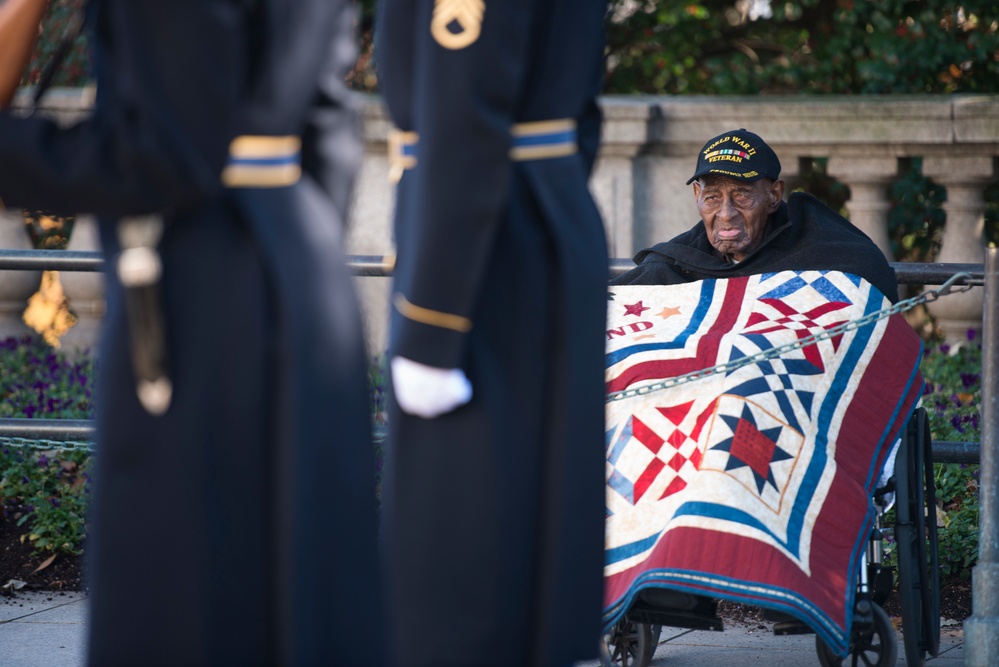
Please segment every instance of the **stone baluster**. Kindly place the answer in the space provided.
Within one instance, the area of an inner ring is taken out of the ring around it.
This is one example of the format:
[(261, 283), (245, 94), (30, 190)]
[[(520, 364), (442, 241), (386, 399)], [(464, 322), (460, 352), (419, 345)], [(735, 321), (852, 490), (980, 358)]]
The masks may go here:
[[(924, 175), (933, 179), (946, 189), (946, 200), (943, 206), (946, 220), (942, 243), (935, 261), (949, 263), (982, 263), (984, 258), (983, 236), (985, 208), (984, 187), (994, 176), (994, 165), (992, 156), (971, 156), (967, 157), (926, 157), (923, 161), (922, 170)], [(954, 346), (966, 341), (968, 329), (981, 329), (983, 296), (982, 289), (977, 287), (967, 292), (945, 296), (928, 306), (945, 341)]]
[(850, 195), (847, 206), (850, 221), (874, 241), (890, 261), (894, 261), (888, 233), (888, 214), (891, 204), (888, 190), (890, 183), (898, 176), (898, 161), (891, 157), (856, 158), (852, 157), (830, 157), (828, 164), (828, 173), (849, 187)]
[[(355, 187), (350, 210), (345, 252), (357, 255), (391, 256), (395, 254), (392, 217), (395, 204), (395, 187), (388, 176), (390, 172), (386, 137), (392, 126), (383, 107), (378, 104), (367, 104), (363, 110), (364, 155), (355, 181)], [(354, 283), (358, 294), (369, 354), (375, 356), (384, 353), (388, 345), (388, 330), (391, 278), (358, 277)]]
[[(76, 350), (96, 350), (103, 316), (105, 311), (104, 286), (104, 278), (102, 272), (60, 271), (59, 277), (71, 310), (76, 317), (76, 323), (60, 340), (61, 345), (69, 352)], [(92, 216), (76, 216), (67, 249), (71, 251), (99, 251), (100, 247), (97, 223)]]
[(785, 202), (793, 190), (803, 185), (803, 174), (809, 170), (810, 166), (811, 158), (800, 155), (791, 148), (777, 145), (772, 147), (778, 155), (782, 166), (780, 178), (785, 184), (784, 197)]
[(636, 240), (635, 228), (636, 192), (636, 158), (648, 141), (650, 109), (646, 104), (616, 104), (605, 108), (598, 159), (590, 183), (591, 190), (601, 214), (607, 233), (610, 257), (631, 257), (635, 250)]
[[(20, 337), (34, 332), (22, 322), (22, 314), (27, 304), (27, 300), (35, 293), (39, 286), (41, 278), (41, 271), (1, 271), (0, 276), (0, 341), (9, 337)], [(5, 210), (0, 207), (0, 248), (15, 250), (28, 250), (33, 248), (23, 219), (20, 210)]]

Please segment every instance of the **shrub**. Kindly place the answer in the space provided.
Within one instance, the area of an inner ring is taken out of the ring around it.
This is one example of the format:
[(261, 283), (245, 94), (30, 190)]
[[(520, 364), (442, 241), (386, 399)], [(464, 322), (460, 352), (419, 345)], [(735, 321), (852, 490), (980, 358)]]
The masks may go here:
[(938, 543), (941, 575), (945, 577), (956, 577), (962, 580), (970, 580), (972, 566), (977, 562), (979, 539), (979, 508), (978, 483), (979, 465), (971, 466), (964, 464), (935, 464), (935, 482), (937, 489), (938, 510), (937, 514), (938, 522), (944, 524), (938, 528)]
[[(925, 383), (922, 401), (927, 411), (933, 440), (965, 442), (980, 441), (981, 369), (981, 347), (976, 330), (969, 330), (967, 343), (953, 348), (945, 343), (927, 345), (921, 365)], [(977, 562), (978, 546), (979, 498), (978, 492), (979, 465), (936, 463), (934, 467), (934, 482), (936, 489), (936, 507), (926, 509), (936, 518), (938, 530), (938, 550), (940, 570), (942, 578), (970, 579), (972, 566)], [(897, 567), (893, 544), (889, 543), (885, 563)], [(892, 525), (896, 519), (893, 507), (885, 516), (885, 525)]]
[[(52, 0), (42, 21), (41, 34), (22, 79), (23, 85), (34, 85), (38, 83), (44, 69), (52, 59), (61, 42), (75, 30), (76, 23), (82, 19), (84, 0)], [(80, 86), (86, 84), (90, 78), (91, 68), (90, 54), (86, 35), (83, 34), (73, 41), (67, 56), (55, 74), (52, 84), (56, 86)]]
[[(29, 542), (37, 551), (81, 554), (86, 536), (86, 518), (91, 485), (92, 456), (87, 448), (79, 443), (63, 443), (0, 437), (0, 517), (22, 530), (21, 540)], [(10, 338), (0, 341), (0, 418), (92, 419), (93, 409), (95, 363), (87, 353), (72, 355), (57, 352), (38, 337), (25, 337), (20, 339)], [(370, 364), (368, 377), (371, 394), (371, 417), (375, 427), (376, 489), (380, 486), (382, 442), (387, 421), (386, 366), (384, 357), (379, 356)]]
[(387, 406), (388, 402), (387, 391), (387, 381), (388, 373), (386, 355), (379, 355), (374, 358), (369, 366), (368, 375), (372, 423), (376, 427), (383, 427), (387, 425)]
[[(949, 441), (980, 441), (981, 375), (982, 348), (976, 332), (970, 329), (967, 343), (953, 349), (941, 343), (925, 355), (922, 365), (926, 385), (922, 401), (928, 412), (934, 439)], [(934, 475), (937, 494), (937, 512), (941, 575), (968, 579), (978, 556), (979, 486), (979, 465), (951, 464), (934, 464)]]
[(82, 355), (75, 359), (57, 352), (38, 337), (25, 337), (20, 339), (9, 338), (0, 342), (0, 351), (4, 371), (0, 380), (0, 418), (13, 418), (84, 419), (92, 416), (93, 381), (93, 362), (88, 356)]
[(921, 158), (914, 158), (903, 165), (903, 173), (892, 185), (890, 194), (892, 201), (888, 222), (893, 254), (898, 261), (929, 262), (935, 257), (942, 241), (945, 219), (942, 207), (945, 197), (943, 189), (921, 173)]
[(81, 555), (86, 534), (86, 518), (91, 486), (90, 470), (91, 458), (87, 451), (79, 450), (41, 450), (7, 445), (0, 449), (0, 511), (4, 520), (15, 520), (16, 526), (25, 530), (20, 539), (29, 542), (36, 551)]
[[(86, 533), (86, 515), (90, 490), (91, 457), (86, 449), (66, 449), (64, 444), (2, 438), (0, 450), (0, 511), (5, 521), (11, 520), (24, 531), (20, 537), (39, 551), (73, 554), (81, 554)], [(0, 418), (86, 419), (92, 417), (93, 362), (85, 355), (74, 358), (58, 353), (38, 337), (25, 337), (20, 339), (9, 338), (0, 342), (0, 367), (4, 368), (0, 382)]]
[(769, 0), (611, 0), (608, 27), (609, 86), (617, 93), (720, 94), (798, 93), (819, 94), (944, 94), (960, 92), (996, 92), (999, 70), (999, 27), (995, 2), (916, 2), (912, 0), (788, 0), (780, 3)]

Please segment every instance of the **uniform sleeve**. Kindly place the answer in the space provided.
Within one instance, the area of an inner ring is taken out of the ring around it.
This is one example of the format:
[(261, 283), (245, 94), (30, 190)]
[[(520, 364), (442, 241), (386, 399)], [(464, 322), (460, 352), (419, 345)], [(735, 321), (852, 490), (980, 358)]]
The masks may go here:
[[(413, 23), (412, 94), (411, 116), (414, 130), (419, 136), (416, 167), (405, 174), (407, 194), (401, 219), (414, 227), (397, 234), (398, 254), (393, 302), (394, 353), (436, 367), (461, 367), (466, 336), (475, 326), (474, 309), (508, 193), (513, 170), (508, 154), (528, 63), (535, 3), (530, 0), (419, 0)], [(388, 57), (387, 63), (405, 60)]]
[(67, 129), (41, 117), (20, 118), (0, 113), (0, 197), (8, 206), (49, 210), (66, 214), (83, 213), (117, 216), (190, 206), (221, 189), (220, 175), (227, 154), (239, 88), (245, 79), (245, 20), (243, 3), (238, 0), (111, 0), (89, 3), (88, 20), (97, 46), (98, 100), (93, 117)]

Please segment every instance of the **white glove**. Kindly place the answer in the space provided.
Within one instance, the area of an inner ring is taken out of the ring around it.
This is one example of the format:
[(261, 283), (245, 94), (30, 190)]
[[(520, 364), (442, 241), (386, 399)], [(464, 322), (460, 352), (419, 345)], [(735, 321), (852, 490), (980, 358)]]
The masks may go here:
[(403, 357), (393, 357), (390, 363), (395, 397), (401, 409), (410, 414), (429, 419), (442, 415), (470, 401), (472, 396), (472, 387), (467, 377), (461, 369), (448, 369), (428, 366)]

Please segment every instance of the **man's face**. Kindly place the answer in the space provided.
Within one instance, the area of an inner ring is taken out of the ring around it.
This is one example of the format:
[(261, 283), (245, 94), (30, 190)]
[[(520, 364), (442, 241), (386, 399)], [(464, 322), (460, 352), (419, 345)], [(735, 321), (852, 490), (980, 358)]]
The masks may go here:
[(730, 256), (736, 261), (741, 261), (761, 243), (769, 214), (777, 210), (782, 198), (784, 182), (764, 179), (753, 182), (742, 182), (727, 178), (709, 176), (693, 183), (696, 204), (706, 229), (709, 240), (716, 250)]

